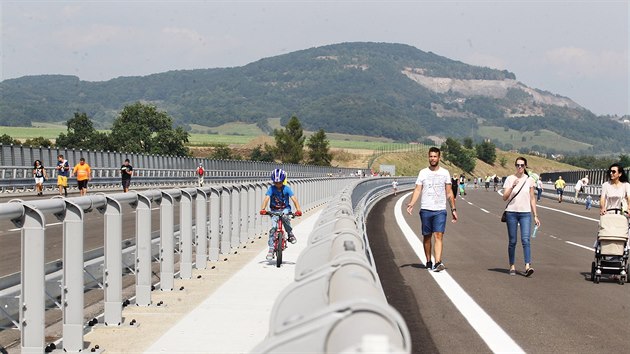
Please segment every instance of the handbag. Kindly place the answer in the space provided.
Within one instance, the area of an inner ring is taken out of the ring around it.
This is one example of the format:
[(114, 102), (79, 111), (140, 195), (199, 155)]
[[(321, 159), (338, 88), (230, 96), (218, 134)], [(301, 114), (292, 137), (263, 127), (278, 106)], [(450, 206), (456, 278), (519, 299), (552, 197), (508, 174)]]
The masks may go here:
[[(507, 208), (509, 204), (520, 192), (523, 188), (527, 181), (527, 179), (525, 179), (525, 181), (517, 192), (507, 203), (505, 209), (507, 209)], [(501, 217), (501, 222), (506, 222), (507, 218), (507, 211), (508, 210), (504, 210)]]

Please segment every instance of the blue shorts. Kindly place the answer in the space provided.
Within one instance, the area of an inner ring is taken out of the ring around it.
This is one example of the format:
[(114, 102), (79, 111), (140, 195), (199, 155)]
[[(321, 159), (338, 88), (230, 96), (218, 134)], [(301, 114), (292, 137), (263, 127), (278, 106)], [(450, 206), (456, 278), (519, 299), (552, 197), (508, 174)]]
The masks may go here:
[(563, 195), (563, 189), (557, 188), (556, 191), (557, 194), (561, 196)]
[(420, 211), (420, 216), (422, 227), (422, 235), (427, 237), (432, 235), (435, 231), (436, 232), (444, 233), (446, 224), (447, 214), (446, 210), (436, 210), (438, 211), (422, 209)]

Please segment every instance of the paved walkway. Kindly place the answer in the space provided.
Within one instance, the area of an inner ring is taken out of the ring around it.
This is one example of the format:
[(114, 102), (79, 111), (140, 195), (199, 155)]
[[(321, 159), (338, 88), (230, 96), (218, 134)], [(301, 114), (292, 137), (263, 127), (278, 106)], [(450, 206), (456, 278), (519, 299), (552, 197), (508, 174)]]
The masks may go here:
[(296, 260), (307, 244), (307, 240), (321, 211), (312, 211), (292, 221), (299, 242), (286, 248), (283, 266), (279, 268), (265, 260), (267, 250), (265, 237), (255, 239), (244, 247), (239, 247), (236, 254), (222, 255), (227, 261), (209, 263), (209, 270), (194, 270), (192, 280), (176, 280), (175, 291), (163, 293), (158, 290), (153, 293), (153, 303), (163, 301), (166, 306), (135, 307), (129, 306), (122, 312), (127, 324), (134, 318), (140, 324), (136, 327), (96, 327), (84, 337), (90, 349), (97, 345), (108, 353), (248, 353), (265, 338), (268, 331), (270, 314), (274, 303), (281, 291), (293, 281)]

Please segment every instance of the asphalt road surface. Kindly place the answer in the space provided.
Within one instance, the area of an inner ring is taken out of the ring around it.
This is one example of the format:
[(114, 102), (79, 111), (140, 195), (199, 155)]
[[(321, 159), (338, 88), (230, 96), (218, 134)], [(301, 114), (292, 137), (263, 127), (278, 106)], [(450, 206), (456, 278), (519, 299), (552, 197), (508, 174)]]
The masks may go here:
[[(444, 241), (443, 260), (447, 270), (439, 273), (429, 272), (406, 238), (404, 229), (408, 226), (412, 239), (417, 239), (420, 232), (419, 201), (414, 208), (413, 215), (408, 215), (405, 208), (410, 199), (410, 192), (387, 198), (374, 207), (368, 219), (368, 233), (380, 277), (390, 302), (405, 318), (412, 334), (414, 353), (440, 352), (451, 353), (503, 351), (537, 353), (583, 353), (628, 351), (630, 310), (630, 285), (621, 285), (605, 279), (599, 284), (590, 282), (590, 269), (594, 254), (592, 247), (597, 231), (598, 209), (587, 210), (581, 205), (545, 199), (539, 203), (538, 212), (542, 224), (532, 242), (532, 262), (535, 272), (530, 278), (508, 275), (507, 244), (507, 229), (499, 220), (505, 204), (495, 191), (469, 190), (467, 197), (457, 197), (458, 223), (448, 221)], [(516, 251), (517, 270), (524, 271), (523, 254), (519, 239)], [(396, 209), (401, 219), (396, 219)]]

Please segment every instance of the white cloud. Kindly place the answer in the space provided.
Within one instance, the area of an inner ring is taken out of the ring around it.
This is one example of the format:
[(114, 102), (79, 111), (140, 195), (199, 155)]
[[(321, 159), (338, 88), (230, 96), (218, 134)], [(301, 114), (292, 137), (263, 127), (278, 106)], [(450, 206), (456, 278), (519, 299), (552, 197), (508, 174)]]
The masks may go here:
[(560, 47), (546, 51), (544, 57), (546, 62), (554, 66), (559, 75), (569, 77), (574, 76), (586, 78), (594, 78), (603, 76), (610, 77), (628, 76), (628, 51), (622, 51), (603, 50), (598, 52), (577, 47)]

